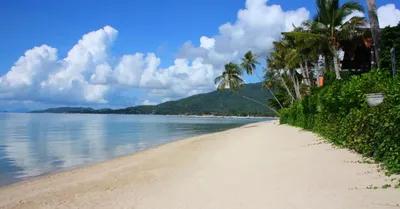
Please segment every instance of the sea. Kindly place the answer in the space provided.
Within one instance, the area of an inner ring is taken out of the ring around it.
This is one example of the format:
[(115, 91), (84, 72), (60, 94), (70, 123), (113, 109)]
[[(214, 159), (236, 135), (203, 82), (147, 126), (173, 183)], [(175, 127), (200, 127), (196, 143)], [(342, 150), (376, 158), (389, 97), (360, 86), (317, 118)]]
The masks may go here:
[(138, 115), (116, 115), (82, 114), (14, 113), (0, 113), (0, 186), (8, 185), (40, 176), (96, 163), (127, 155), (156, 146), (194, 136), (222, 131), (251, 123), (267, 120), (262, 118), (230, 118), (208, 117)]

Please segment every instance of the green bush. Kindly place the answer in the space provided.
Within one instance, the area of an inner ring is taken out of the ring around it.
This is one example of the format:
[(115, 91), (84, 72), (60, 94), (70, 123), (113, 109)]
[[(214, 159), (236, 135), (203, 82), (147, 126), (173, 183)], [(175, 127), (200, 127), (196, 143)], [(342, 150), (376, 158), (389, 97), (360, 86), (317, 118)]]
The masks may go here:
[(395, 63), (396, 61), (396, 69), (398, 74), (400, 70), (400, 22), (397, 26), (393, 27), (387, 27), (382, 30), (381, 36), (380, 57), (380, 61), (381, 67), (386, 68), (391, 71), (392, 63), (390, 50), (394, 47), (396, 52)]
[[(353, 76), (346, 81), (335, 81), (321, 89), (313, 91), (311, 95), (305, 97), (288, 108), (281, 110), (281, 124), (288, 124), (310, 130), (321, 135), (334, 144), (352, 149), (360, 153), (365, 156), (372, 157), (377, 161), (385, 164), (390, 172), (395, 173), (400, 173), (400, 77), (390, 78), (388, 71), (382, 70), (376, 70), (359, 76)], [(379, 93), (381, 92), (385, 94), (385, 98), (383, 103), (375, 107), (369, 107), (365, 99), (367, 93)]]

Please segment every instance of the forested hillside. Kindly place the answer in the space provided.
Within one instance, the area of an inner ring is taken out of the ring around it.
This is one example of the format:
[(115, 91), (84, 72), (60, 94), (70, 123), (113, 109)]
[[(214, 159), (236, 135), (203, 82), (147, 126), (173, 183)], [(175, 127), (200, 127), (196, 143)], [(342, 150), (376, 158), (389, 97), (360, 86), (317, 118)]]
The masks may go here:
[(215, 91), (208, 93), (196, 95), (179, 100), (166, 102), (158, 105), (144, 105), (113, 110), (111, 109), (106, 109), (96, 110), (91, 108), (71, 107), (63, 107), (37, 111), (33, 111), (33, 113), (86, 113), (109, 114), (148, 114), (171, 115), (221, 115), (226, 116), (230, 115), (235, 116), (275, 116), (273, 112), (266, 107), (253, 101), (246, 99), (243, 96), (256, 100), (266, 105), (271, 96), (261, 85), (261, 83), (256, 84), (245, 84), (243, 91), (237, 94), (227, 91), (225, 92)]

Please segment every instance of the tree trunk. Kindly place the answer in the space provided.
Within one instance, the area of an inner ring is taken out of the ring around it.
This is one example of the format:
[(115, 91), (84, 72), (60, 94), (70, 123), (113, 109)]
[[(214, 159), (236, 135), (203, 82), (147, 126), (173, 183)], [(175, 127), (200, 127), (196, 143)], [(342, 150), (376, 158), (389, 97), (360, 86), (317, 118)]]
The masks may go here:
[(376, 3), (376, 1), (374, 0), (365, 0), (367, 1), (368, 13), (370, 23), (372, 36), (374, 43), (375, 60), (375, 64), (378, 68), (380, 67), (379, 60), (380, 48), (381, 36), (379, 22), (377, 14)]
[(327, 55), (324, 55), (324, 62), (325, 72), (328, 72), (329, 71), (331, 67), (330, 62), (330, 60)]
[[(277, 99), (275, 95), (270, 89), (268, 86), (265, 86), (267, 89), (271, 94), (277, 102), (282, 109), (283, 109), (283, 107), (279, 100)], [(262, 83), (263, 81), (256, 71), (254, 71), (256, 75), (260, 80)]]
[(311, 80), (309, 74), (309, 67), (307, 61), (305, 63), (306, 74), (307, 78), (308, 86), (311, 86)]
[(295, 76), (295, 72), (290, 72), (291, 74), (290, 76), (293, 83), (294, 88), (297, 101), (298, 100), (302, 99), (301, 98), (300, 90), (299, 85), (299, 83), (297, 77)]
[(306, 72), (304, 71), (306, 71), (302, 63), (303, 62), (300, 62), (300, 66), (302, 73), (303, 79), (306, 85), (309, 86), (308, 80), (307, 79)]
[(249, 100), (264, 106), (268, 108), (274, 112), (279, 116), (280, 116), (279, 112), (278, 112), (274, 109), (271, 107), (260, 102), (256, 100), (242, 95), (242, 97)]
[(300, 87), (299, 82), (296, 76), (294, 76), (295, 84), (296, 96), (299, 101), (301, 98)]
[(336, 75), (336, 79), (341, 80), (342, 78), (340, 74), (341, 69), (340, 68), (340, 62), (338, 54), (338, 50), (334, 50), (334, 55), (333, 59), (335, 70)]
[(318, 63), (318, 59), (315, 63), (316, 72), (317, 82), (317, 86), (320, 87), (320, 84), (319, 79), (321, 78), (319, 78), (322, 74), (321, 75)]
[(277, 72), (284, 87), (287, 91), (289, 96), (290, 96), (292, 100), (291, 102), (292, 104), (294, 100), (295, 102), (295, 99), (293, 95), (287, 85), (280, 72)]

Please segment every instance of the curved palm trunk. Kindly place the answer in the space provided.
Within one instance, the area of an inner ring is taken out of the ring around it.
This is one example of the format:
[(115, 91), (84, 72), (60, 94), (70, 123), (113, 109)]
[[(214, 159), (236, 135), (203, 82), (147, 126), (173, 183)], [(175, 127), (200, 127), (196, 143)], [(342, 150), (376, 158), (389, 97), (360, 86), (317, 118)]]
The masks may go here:
[(269, 106), (262, 103), (258, 101), (253, 99), (246, 96), (241, 95), (243, 96), (242, 97), (249, 100), (264, 106), (268, 108), (274, 112), (279, 116), (281, 115), (275, 110)]
[[(268, 86), (265, 86), (267, 89), (271, 94), (277, 102), (282, 109), (283, 109), (283, 106), (282, 105), (275, 95), (270, 89)], [(256, 75), (260, 80), (262, 83), (263, 81), (256, 71), (255, 72)]]
[(309, 67), (307, 61), (305, 63), (306, 74), (306, 78), (308, 83), (309, 88), (311, 85), (311, 81), (309, 73), (310, 72)]
[(302, 63), (300, 61), (300, 67), (302, 72), (303, 80), (304, 80), (306, 85), (309, 86), (309, 83), (307, 79), (306, 72), (304, 71), (306, 71)]
[(293, 83), (294, 88), (297, 101), (298, 100), (302, 99), (301, 98), (301, 96), (299, 84), (297, 77), (295, 76), (295, 72), (291, 73), (293, 72), (290, 72), (290, 77)]
[(297, 99), (300, 100), (302, 97), (300, 91), (300, 87), (299, 82), (296, 76), (294, 76), (295, 82), (295, 87)]
[(379, 62), (380, 44), (381, 37), (379, 23), (378, 17), (377, 15), (376, 4), (375, 0), (367, 0), (368, 14), (371, 27), (371, 31), (373, 40), (374, 42), (375, 62), (377, 67), (379, 68), (380, 66)]
[(320, 78), (319, 77), (323, 74), (320, 73), (320, 69), (318, 64), (318, 60), (317, 60), (314, 65), (315, 65), (316, 72), (317, 82), (317, 86), (320, 87), (320, 83), (319, 80)]
[(281, 74), (280, 73), (279, 71), (278, 73), (279, 77), (284, 87), (288, 93), (288, 94), (291, 98), (291, 103), (292, 105), (295, 100), (294, 96), (293, 95), (288, 87)]

